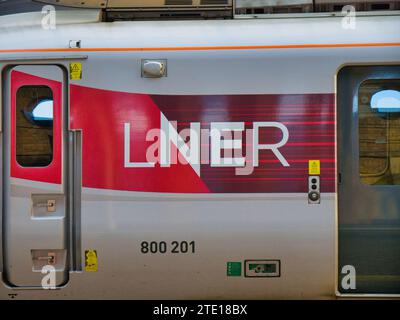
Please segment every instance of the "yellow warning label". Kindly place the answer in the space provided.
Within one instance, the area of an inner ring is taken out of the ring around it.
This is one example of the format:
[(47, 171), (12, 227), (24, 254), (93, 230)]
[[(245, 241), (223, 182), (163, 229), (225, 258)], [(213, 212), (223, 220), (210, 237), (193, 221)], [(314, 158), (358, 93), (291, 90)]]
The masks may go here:
[(320, 175), (320, 160), (309, 160), (309, 175)]
[(88, 272), (97, 272), (98, 270), (98, 261), (97, 254), (96, 250), (90, 249), (89, 250), (85, 250), (85, 271)]
[(78, 80), (82, 79), (82, 64), (78, 62), (73, 62), (75, 63), (70, 63), (70, 79), (73, 80)]

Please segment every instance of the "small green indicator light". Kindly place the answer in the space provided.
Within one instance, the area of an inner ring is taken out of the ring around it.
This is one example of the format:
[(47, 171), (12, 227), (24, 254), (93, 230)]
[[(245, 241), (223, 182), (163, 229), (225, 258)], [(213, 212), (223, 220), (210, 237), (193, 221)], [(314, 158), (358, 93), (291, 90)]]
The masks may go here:
[(227, 276), (241, 276), (242, 272), (242, 263), (240, 262), (227, 262)]

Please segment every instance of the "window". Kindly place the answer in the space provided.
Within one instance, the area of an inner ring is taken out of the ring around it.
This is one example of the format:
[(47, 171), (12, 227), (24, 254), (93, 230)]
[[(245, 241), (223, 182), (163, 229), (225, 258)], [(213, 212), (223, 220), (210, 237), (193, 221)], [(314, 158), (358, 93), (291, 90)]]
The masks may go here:
[(366, 184), (371, 185), (395, 185), (400, 184), (400, 79), (398, 80), (369, 80), (362, 83), (359, 90), (358, 101), (359, 125), (359, 170), (361, 181)]
[(47, 166), (52, 162), (53, 156), (53, 94), (51, 89), (46, 86), (23, 86), (18, 89), (16, 99), (16, 159), (19, 164), (24, 167), (43, 167)]

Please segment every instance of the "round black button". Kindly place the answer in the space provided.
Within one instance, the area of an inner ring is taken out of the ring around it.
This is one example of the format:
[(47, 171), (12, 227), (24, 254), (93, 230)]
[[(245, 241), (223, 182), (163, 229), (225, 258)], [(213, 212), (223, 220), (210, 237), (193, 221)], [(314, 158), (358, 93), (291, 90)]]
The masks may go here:
[(308, 194), (310, 195), (308, 195), (310, 200), (313, 201), (318, 201), (320, 196), (318, 195), (320, 194), (314, 191), (313, 191)]

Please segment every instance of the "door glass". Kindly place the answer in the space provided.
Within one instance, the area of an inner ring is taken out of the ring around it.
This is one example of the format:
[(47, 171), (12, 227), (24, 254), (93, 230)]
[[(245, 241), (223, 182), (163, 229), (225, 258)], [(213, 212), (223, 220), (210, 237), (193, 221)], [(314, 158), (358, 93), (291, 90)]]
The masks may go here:
[(362, 83), (359, 90), (358, 104), (359, 108), (359, 173), (361, 181), (365, 184), (370, 185), (396, 185), (400, 184), (400, 80), (369, 80)]
[(46, 86), (23, 86), (18, 89), (16, 97), (16, 156), (18, 164), (24, 167), (46, 167), (52, 162), (53, 158), (53, 94), (51, 89)]

